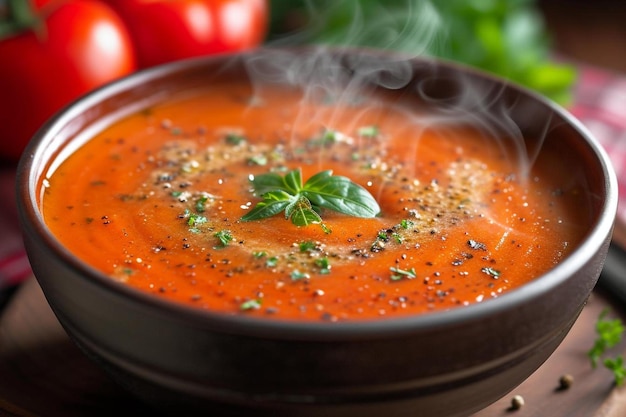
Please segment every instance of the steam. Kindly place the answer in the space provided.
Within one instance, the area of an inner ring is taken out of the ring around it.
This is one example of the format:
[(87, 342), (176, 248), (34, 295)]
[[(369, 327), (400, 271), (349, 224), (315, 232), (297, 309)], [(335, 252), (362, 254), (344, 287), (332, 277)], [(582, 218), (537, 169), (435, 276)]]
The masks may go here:
[[(385, 7), (382, 2), (365, 10), (358, 1), (339, 0), (332, 2), (306, 1), (307, 12), (311, 19), (303, 29), (271, 41), (270, 48), (246, 61), (251, 80), (260, 93), (265, 85), (277, 84), (291, 86), (303, 90), (303, 102), (318, 103), (329, 97), (342, 104), (362, 103), (364, 108), (382, 106), (376, 94), (378, 90), (407, 90), (424, 103), (427, 111), (407, 112), (407, 120), (419, 129), (435, 126), (470, 125), (480, 129), (487, 145), (499, 147), (511, 160), (512, 165), (520, 167), (519, 178), (526, 178), (541, 146), (528, 150), (519, 119), (519, 107), (525, 105), (514, 100), (503, 99), (504, 85), (472, 76), (471, 72), (450, 71), (429, 58), (430, 52), (445, 46), (446, 21), (430, 1), (403, 1), (404, 7)], [(301, 114), (294, 122), (294, 131), (303, 123), (320, 123), (332, 129), (333, 120), (312, 120), (310, 114)], [(550, 116), (531, 110), (528, 117), (543, 117), (544, 127), (537, 133), (544, 137), (550, 127)], [(338, 15), (351, 16), (348, 27), (335, 27), (329, 17)], [(300, 46), (320, 32), (325, 34), (316, 46)], [(350, 47), (348, 54), (341, 52)]]
[(275, 46), (286, 46), (307, 43), (314, 39), (319, 43), (327, 45), (340, 45), (365, 46), (408, 53), (415, 55), (426, 55), (442, 41), (441, 36), (445, 27), (439, 12), (429, 0), (396, 0), (391, 2), (379, 1), (367, 1), (367, 7), (362, 7), (363, 2), (350, 0), (334, 0), (330, 1), (309, 0), (305, 1), (305, 13), (309, 18), (304, 27), (272, 41)]

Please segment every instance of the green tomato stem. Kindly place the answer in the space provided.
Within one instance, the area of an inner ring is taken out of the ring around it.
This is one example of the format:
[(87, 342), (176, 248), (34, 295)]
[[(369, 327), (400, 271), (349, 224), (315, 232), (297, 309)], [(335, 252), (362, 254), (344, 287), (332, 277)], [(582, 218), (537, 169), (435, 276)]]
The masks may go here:
[(7, 0), (5, 7), (0, 9), (0, 40), (18, 35), (28, 30), (33, 30), (38, 33), (43, 29), (43, 21), (41, 17), (29, 0)]

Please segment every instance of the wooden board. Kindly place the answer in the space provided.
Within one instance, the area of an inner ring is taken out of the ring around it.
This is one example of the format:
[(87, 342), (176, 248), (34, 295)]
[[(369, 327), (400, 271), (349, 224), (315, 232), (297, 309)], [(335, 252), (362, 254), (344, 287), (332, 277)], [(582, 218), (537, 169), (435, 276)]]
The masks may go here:
[[(143, 406), (115, 385), (72, 344), (51, 311), (36, 281), (30, 278), (20, 289), (0, 318), (0, 416), (58, 416), (69, 417), (88, 416), (93, 417), (154, 415), (154, 411)], [(591, 417), (626, 417), (626, 388), (615, 389), (610, 371), (603, 368), (592, 369), (586, 355), (595, 338), (594, 325), (602, 309), (611, 308), (613, 316), (626, 317), (626, 306), (619, 306), (606, 294), (596, 291), (572, 330), (560, 347), (535, 374), (504, 398), (478, 413), (473, 417)], [(558, 390), (559, 379), (562, 374), (572, 374), (574, 382), (569, 390)], [(524, 396), (525, 405), (517, 411), (510, 410), (511, 398), (517, 394)], [(611, 353), (626, 353), (626, 341), (622, 341)]]

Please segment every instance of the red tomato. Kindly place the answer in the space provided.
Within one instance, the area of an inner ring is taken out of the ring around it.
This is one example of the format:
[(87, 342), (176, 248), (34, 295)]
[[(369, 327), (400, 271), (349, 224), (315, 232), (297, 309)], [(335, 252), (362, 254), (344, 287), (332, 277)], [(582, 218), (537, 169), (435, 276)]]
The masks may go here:
[[(27, 142), (39, 127), (56, 112), (73, 100), (92, 89), (121, 76), (128, 74), (136, 69), (134, 52), (130, 37), (122, 21), (110, 7), (98, 1), (81, 0), (49, 3), (58, 6), (48, 11), (42, 26), (39, 31), (29, 30), (0, 41), (0, 157), (14, 160), (18, 158)], [(39, 0), (34, 4), (43, 5), (46, 1)]]
[(160, 0), (104, 0), (114, 8), (125, 21), (130, 31), (136, 48), (139, 65), (145, 67), (184, 58), (228, 51), (238, 51), (254, 47), (261, 43), (265, 37), (268, 19), (268, 6), (266, 0), (180, 0), (176, 1)]

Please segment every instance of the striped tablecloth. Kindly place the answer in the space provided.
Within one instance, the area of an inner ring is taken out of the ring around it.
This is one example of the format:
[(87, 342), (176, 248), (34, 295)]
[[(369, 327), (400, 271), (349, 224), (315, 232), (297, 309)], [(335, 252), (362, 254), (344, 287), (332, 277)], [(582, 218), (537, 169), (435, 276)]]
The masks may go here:
[[(616, 240), (622, 247), (626, 247), (626, 74), (615, 74), (600, 69), (581, 67), (579, 80), (574, 92), (574, 101), (570, 109), (588, 128), (605, 148), (610, 156), (620, 181), (619, 188), (620, 202), (616, 234)], [(14, 192), (15, 166), (0, 166), (0, 291), (14, 287), (24, 280), (31, 272), (23, 247), (17, 217)]]

